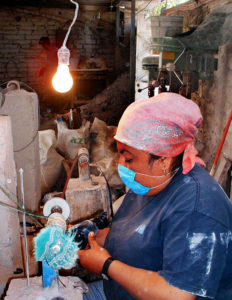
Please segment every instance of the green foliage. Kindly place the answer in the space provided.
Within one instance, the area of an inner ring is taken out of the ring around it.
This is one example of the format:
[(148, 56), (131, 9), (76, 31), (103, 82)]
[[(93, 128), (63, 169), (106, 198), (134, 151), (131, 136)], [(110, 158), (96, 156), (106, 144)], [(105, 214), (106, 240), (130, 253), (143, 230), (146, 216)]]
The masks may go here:
[(163, 9), (168, 9), (176, 6), (186, 2), (189, 2), (189, 0), (165, 0), (167, 1), (163, 0), (165, 1), (161, 1), (161, 3), (157, 5), (152, 9), (151, 16), (159, 16), (162, 12)]

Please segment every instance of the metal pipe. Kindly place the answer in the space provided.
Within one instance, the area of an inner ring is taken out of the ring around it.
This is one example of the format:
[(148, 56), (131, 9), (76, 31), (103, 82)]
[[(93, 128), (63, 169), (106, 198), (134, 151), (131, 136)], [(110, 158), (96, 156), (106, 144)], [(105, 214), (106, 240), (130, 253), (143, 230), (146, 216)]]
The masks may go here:
[(175, 71), (174, 69), (173, 72), (182, 85), (183, 85), (183, 81), (181, 80), (179, 76)]
[(134, 101), (135, 93), (135, 60), (136, 56), (135, 47), (135, 37), (136, 31), (135, 12), (135, 0), (132, 0), (131, 3), (131, 22), (130, 41), (130, 103)]
[(29, 275), (29, 270), (28, 253), (27, 237), (26, 226), (26, 217), (25, 210), (24, 193), (24, 189), (23, 172), (24, 172), (22, 168), (19, 169), (20, 179), (21, 194), (22, 202), (23, 218), (23, 222), (24, 240), (25, 255), (26, 261), (26, 268), (27, 284), (28, 288), (30, 286)]

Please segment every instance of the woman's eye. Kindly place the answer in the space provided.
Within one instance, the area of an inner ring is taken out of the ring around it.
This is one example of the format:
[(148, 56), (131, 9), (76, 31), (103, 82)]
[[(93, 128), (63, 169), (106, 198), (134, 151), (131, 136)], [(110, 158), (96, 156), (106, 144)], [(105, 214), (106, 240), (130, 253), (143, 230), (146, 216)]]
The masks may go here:
[(125, 159), (125, 162), (128, 163), (132, 162), (132, 159)]

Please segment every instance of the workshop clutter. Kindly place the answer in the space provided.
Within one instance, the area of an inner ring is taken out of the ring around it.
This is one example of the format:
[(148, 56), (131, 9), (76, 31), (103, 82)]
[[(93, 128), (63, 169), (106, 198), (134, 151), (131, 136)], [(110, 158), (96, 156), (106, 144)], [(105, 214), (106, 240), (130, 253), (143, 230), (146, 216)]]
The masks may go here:
[[(92, 124), (89, 121), (83, 122), (79, 129), (69, 129), (67, 124), (60, 115), (56, 122), (57, 126), (57, 130), (50, 129), (48, 130), (39, 131), (40, 160), (41, 180), (41, 193), (43, 197), (47, 193), (54, 192), (54, 189), (57, 189), (56, 184), (57, 182), (62, 176), (63, 165), (72, 163), (76, 157), (80, 148), (88, 148), (90, 155), (90, 173), (98, 177), (102, 172), (108, 181), (111, 188), (119, 189), (124, 188), (124, 186), (118, 174), (117, 169), (118, 156), (114, 137), (117, 127), (113, 126), (107, 126), (105, 122), (95, 118)], [(56, 190), (56, 192), (61, 192), (63, 191)], [(58, 190), (60, 187), (60, 182), (59, 184)]]

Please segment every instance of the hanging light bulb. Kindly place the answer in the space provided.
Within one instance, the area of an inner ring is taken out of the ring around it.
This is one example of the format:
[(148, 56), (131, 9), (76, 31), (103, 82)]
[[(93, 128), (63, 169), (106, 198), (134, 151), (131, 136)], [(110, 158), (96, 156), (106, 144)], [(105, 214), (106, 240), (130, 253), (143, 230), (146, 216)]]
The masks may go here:
[(76, 2), (72, 0), (69, 1), (76, 5), (76, 7), (74, 17), (72, 22), (65, 37), (62, 47), (58, 50), (58, 66), (57, 71), (52, 80), (52, 84), (55, 90), (61, 93), (65, 93), (69, 91), (72, 87), (73, 85), (73, 80), (71, 75), (69, 71), (69, 62), (70, 52), (66, 46), (66, 44), (70, 31), (76, 20), (79, 6), (77, 2)]
[(73, 84), (73, 80), (71, 75), (69, 71), (69, 63), (70, 51), (64, 46), (62, 46), (58, 51), (58, 66), (57, 71), (52, 80), (52, 84), (55, 90), (61, 93), (65, 93), (69, 91), (72, 88)]

